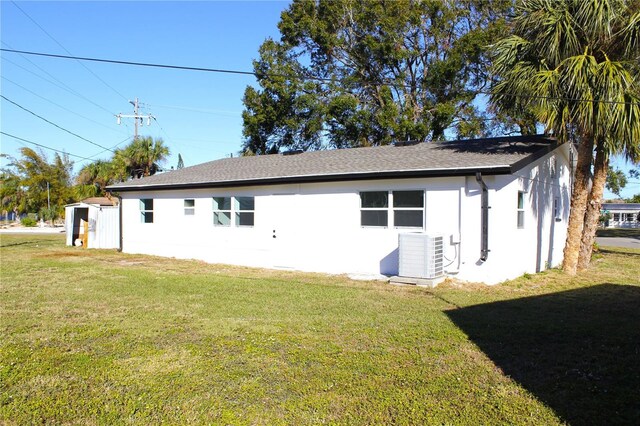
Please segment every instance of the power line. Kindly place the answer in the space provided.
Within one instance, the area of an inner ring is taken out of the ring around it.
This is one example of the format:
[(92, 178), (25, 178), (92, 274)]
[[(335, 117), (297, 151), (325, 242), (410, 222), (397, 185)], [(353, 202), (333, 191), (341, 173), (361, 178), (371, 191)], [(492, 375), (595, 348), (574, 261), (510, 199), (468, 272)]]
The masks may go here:
[(59, 104), (36, 93), (13, 81), (3, 76), (1, 78), (18, 87), (30, 93), (35, 96), (40, 98), (68, 112), (78, 116), (93, 123), (106, 128), (113, 131), (117, 133), (126, 133), (114, 129), (104, 124), (82, 115), (67, 108)]
[[(6, 49), (2, 48), (0, 51), (5, 51), (11, 53), (19, 53), (29, 55), (48, 57), (63, 59), (72, 59), (76, 60), (127, 65), (172, 69), (220, 73), (256, 76), (255, 72), (232, 70), (208, 68), (161, 64), (135, 62), (129, 61), (114, 60), (95, 58), (73, 56), (52, 54), (17, 50), (11, 49)], [(329, 81), (331, 79), (321, 79)]]
[[(47, 72), (42, 70), (52, 78), (61, 84), (57, 84), (18, 64), (10, 60), (3, 56), (2, 59), (45, 81), (70, 93), (84, 100), (105, 111), (111, 115), (115, 115), (113, 113), (102, 106), (72, 89), (68, 86)], [(33, 64), (33, 61), (28, 61), (30, 62)], [(34, 64), (36, 67), (41, 68), (39, 67)], [(2, 42), (3, 44), (7, 43)]]
[(19, 140), (23, 142), (47, 149), (60, 153), (74, 157), (79, 158), (83, 160), (87, 160), (92, 161), (90, 158), (84, 157), (77, 155), (69, 153), (41, 144), (22, 138), (15, 136), (16, 135), (9, 134), (3, 131), (0, 131), (0, 134)]
[[(51, 39), (66, 52), (70, 55), (73, 54), (67, 49), (56, 39), (50, 34), (37, 22), (19, 6), (17, 4), (14, 0), (10, 2), (18, 9), (30, 20), (39, 28)], [(96, 74), (90, 69), (81, 62), (79, 60), (78, 63), (96, 78), (115, 93), (127, 101), (128, 99), (105, 81)]]
[(103, 146), (83, 137), (64, 128), (39, 115), (28, 109), (9, 99), (3, 95), (0, 95), (0, 97), (23, 110), (58, 128), (80, 139), (90, 143), (103, 149), (113, 152), (112, 150)]
[[(242, 75), (247, 75), (259, 77), (260, 73), (246, 71), (185, 66), (127, 61), (104, 59), (53, 54), (0, 48), (0, 50), (5, 52), (56, 58), (63, 59), (68, 59), (125, 65), (194, 71)], [(609, 104), (632, 105), (640, 105), (638, 102), (632, 102), (605, 100), (601, 100), (574, 98), (532, 95), (528, 95), (509, 93), (502, 93), (503, 96), (519, 97), (533, 99), (562, 100), (574, 102), (600, 103)], [(278, 76), (287, 78), (298, 77), (307, 80), (340, 83), (334, 79), (312, 76), (298, 76), (273, 73), (271, 76)], [(403, 84), (399, 84), (391, 81), (387, 81), (382, 84), (389, 86), (411, 88), (411, 85)], [(491, 91), (477, 90), (477, 94), (491, 95)]]
[[(89, 159), (93, 159), (98, 156), (106, 152), (114, 149), (121, 144), (127, 141), (132, 138), (129, 135), (128, 137), (111, 147), (111, 149), (106, 149), (96, 154), (92, 155)], [(92, 160), (93, 162), (98, 161), (96, 160)], [(112, 151), (112, 152), (116, 153), (113, 151)]]

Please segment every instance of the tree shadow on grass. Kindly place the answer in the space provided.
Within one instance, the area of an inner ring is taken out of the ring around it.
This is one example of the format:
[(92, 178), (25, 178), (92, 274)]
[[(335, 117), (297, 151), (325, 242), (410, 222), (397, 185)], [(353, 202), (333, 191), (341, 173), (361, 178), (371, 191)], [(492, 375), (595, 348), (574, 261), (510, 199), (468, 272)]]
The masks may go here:
[(448, 311), (447, 314), (491, 360), (509, 376), (554, 410), (564, 420), (573, 425), (614, 424), (640, 424), (640, 287), (612, 284), (603, 284), (597, 286), (545, 295), (484, 304)]
[(601, 248), (597, 252), (604, 254), (612, 254), (624, 256), (640, 256), (640, 252), (634, 252), (626, 251), (622, 248), (617, 248), (616, 250), (612, 250)]
[(24, 241), (13, 243), (4, 243), (0, 242), (0, 248), (11, 247), (15, 246), (28, 245), (35, 245), (45, 243), (49, 242), (48, 241), (42, 240), (43, 241), (37, 240), (32, 240), (28, 241)]

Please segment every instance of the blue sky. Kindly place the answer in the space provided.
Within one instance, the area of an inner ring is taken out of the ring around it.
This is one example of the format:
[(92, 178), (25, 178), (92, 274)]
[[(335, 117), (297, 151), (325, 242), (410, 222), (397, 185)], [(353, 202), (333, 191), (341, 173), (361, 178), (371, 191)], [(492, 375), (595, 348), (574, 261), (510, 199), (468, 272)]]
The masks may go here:
[[(142, 106), (140, 113), (154, 115), (157, 120), (141, 128), (139, 134), (163, 138), (172, 152), (164, 167), (176, 166), (179, 152), (187, 166), (237, 154), (242, 144), (242, 98), (247, 85), (256, 85), (253, 76), (161, 69), (38, 57), (2, 52), (0, 89), (3, 96), (56, 124), (100, 146), (111, 148), (125, 146), (133, 135), (133, 121), (125, 118), (118, 126), (115, 114), (132, 114), (131, 100), (138, 98)], [(253, 59), (257, 57), (260, 44), (268, 37), (279, 38), (277, 26), (280, 14), (288, 5), (287, 1), (181, 2), (150, 1), (136, 2), (79, 2), (14, 2), (1, 0), (0, 4), (2, 48), (66, 55), (197, 67), (251, 71)], [(111, 152), (64, 132), (3, 99), (0, 105), (1, 130), (6, 133), (79, 156), (95, 159), (109, 159)], [(1, 153), (17, 156), (20, 146), (33, 146), (0, 134)], [(622, 194), (627, 197), (640, 192), (640, 183), (630, 183)], [(88, 161), (71, 157), (76, 163), (76, 171)], [(616, 164), (626, 170), (630, 167), (617, 159)], [(53, 152), (44, 150), (51, 157)]]
[[(133, 134), (133, 120), (124, 118), (118, 126), (115, 113), (132, 114), (132, 106), (127, 102), (137, 97), (143, 106), (140, 112), (154, 115), (158, 121), (140, 129), (140, 134), (163, 138), (172, 151), (165, 166), (176, 165), (179, 152), (188, 166), (238, 153), (242, 138), (242, 98), (246, 85), (255, 85), (254, 77), (190, 71), (183, 71), (86, 62), (82, 65), (74, 60), (45, 58), (2, 52), (1, 91), (4, 96), (43, 117), (99, 145), (111, 148)], [(120, 60), (251, 71), (260, 44), (268, 37), (278, 37), (277, 23), (285, 2), (17, 2), (19, 9), (12, 2), (1, 1), (2, 48), (59, 54)], [(109, 152), (64, 132), (2, 99), (1, 108), (2, 131), (38, 143), (84, 157), (111, 158)], [(14, 156), (20, 147), (28, 145), (2, 135), (2, 152)], [(72, 157), (79, 166), (87, 162)]]

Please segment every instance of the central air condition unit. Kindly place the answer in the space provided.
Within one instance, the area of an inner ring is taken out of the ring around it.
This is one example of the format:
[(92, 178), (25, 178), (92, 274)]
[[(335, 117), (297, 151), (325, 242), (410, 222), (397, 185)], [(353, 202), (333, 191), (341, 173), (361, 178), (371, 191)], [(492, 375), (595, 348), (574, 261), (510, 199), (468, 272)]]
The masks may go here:
[(443, 276), (444, 272), (443, 265), (443, 236), (431, 235), (419, 233), (406, 233), (404, 234), (399, 234), (399, 276), (404, 277), (434, 279)]

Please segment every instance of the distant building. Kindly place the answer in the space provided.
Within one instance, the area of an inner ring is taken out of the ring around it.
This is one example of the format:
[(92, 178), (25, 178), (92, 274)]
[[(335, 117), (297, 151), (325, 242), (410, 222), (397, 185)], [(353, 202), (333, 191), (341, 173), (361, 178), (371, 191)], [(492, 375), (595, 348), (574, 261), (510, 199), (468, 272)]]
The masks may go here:
[(603, 214), (609, 214), (610, 216), (609, 220), (605, 221), (605, 228), (640, 228), (640, 203), (603, 203), (601, 206), (601, 210)]

